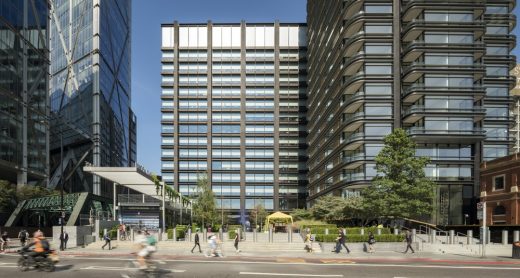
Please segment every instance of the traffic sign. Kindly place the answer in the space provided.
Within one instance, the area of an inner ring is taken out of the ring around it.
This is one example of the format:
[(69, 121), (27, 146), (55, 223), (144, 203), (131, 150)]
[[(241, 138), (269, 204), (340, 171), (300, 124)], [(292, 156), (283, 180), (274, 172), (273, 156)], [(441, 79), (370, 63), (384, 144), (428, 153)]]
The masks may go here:
[(483, 220), (483, 210), (478, 210), (477, 213), (477, 219), (479, 220)]
[(478, 204), (477, 202), (477, 208), (478, 210), (482, 210), (484, 205), (484, 203), (483, 202), (479, 202)]

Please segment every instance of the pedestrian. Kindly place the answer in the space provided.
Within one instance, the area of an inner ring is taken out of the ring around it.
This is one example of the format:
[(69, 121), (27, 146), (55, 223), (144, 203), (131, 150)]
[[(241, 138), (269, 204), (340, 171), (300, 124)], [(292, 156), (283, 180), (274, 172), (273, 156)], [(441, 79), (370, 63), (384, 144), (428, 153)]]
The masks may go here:
[(350, 251), (346, 244), (346, 237), (345, 233), (341, 230), (340, 230), (336, 239), (336, 247), (334, 251), (334, 252), (339, 253), (340, 253), (341, 247), (342, 245), (346, 250), (348, 255), (350, 252)]
[(403, 241), (406, 241), (406, 250), (404, 251), (405, 255), (409, 249), (410, 249), (412, 253), (415, 253), (413, 248), (412, 247), (412, 235), (409, 230), (406, 231), (405, 240)]
[(305, 243), (305, 247), (303, 248), (308, 252), (306, 253), (311, 253), (313, 252), (312, 243), (312, 236), (310, 232), (306, 234), (304, 242)]
[(65, 246), (64, 240), (65, 242), (65, 237), (64, 232), (61, 232), (59, 237), (60, 243), (60, 250), (63, 251), (64, 249), (64, 244)]
[(19, 241), (20, 240), (21, 247), (24, 247), (26, 243), (28, 236), (28, 232), (23, 229), (19, 232), (18, 237)]
[(199, 230), (197, 229), (195, 233), (194, 240), (195, 244), (192, 249), (191, 252), (192, 254), (193, 252), (193, 251), (198, 245), (199, 251), (199, 253), (202, 253), (200, 243), (200, 239), (198, 233)]
[(0, 251), (5, 252), (8, 247), (8, 243), (9, 239), (7, 232), (4, 232), (0, 238)]
[(108, 249), (111, 250), (111, 241), (110, 237), (108, 233), (108, 230), (107, 233), (104, 234), (103, 239), (105, 240), (105, 244), (102, 247), (103, 251), (105, 247), (107, 245), (108, 245)]
[(368, 239), (368, 253), (373, 253), (375, 252), (374, 247), (375, 241), (376, 243), (375, 238), (372, 232), (369, 232)]
[(68, 233), (65, 231), (64, 232), (64, 243), (63, 250), (67, 249), (67, 244), (69, 237)]
[(238, 248), (239, 240), (240, 242), (240, 236), (239, 231), (237, 228), (235, 235), (234, 244), (235, 250), (236, 248), (236, 253), (238, 253), (241, 251)]

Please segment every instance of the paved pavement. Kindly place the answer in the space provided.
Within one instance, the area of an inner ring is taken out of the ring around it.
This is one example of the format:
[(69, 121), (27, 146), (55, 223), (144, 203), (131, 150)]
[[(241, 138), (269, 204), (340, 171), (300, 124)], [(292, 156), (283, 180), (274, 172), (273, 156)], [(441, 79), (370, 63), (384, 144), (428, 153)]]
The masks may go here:
[[(384, 262), (375, 260), (362, 262), (358, 259), (340, 258), (334, 259), (312, 258), (293, 258), (241, 257), (209, 258), (197, 256), (189, 257), (178, 256), (173, 259), (163, 258), (157, 263), (163, 271), (161, 277), (242, 277), (246, 278), (263, 277), (363, 277), (433, 277), (482, 277), (507, 278), (520, 276), (520, 261), (489, 261), (447, 260), (441, 261), (418, 259), (411, 258)], [(63, 256), (54, 273), (37, 272), (33, 271), (21, 272), (16, 268), (16, 261), (19, 257), (15, 254), (0, 255), (0, 277), (28, 277), (73, 277), (77, 278), (90, 277), (121, 277), (126, 274), (132, 277), (136, 272), (131, 257), (85, 255), (81, 256)]]

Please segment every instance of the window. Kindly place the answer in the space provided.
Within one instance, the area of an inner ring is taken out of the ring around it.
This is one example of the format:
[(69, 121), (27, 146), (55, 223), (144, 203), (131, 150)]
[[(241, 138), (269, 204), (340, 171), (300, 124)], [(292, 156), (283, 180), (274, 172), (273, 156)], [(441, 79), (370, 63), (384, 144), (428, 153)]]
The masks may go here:
[(392, 74), (392, 68), (391, 64), (381, 64), (371, 63), (367, 63), (365, 66), (366, 75), (367, 74), (371, 74), (375, 75), (384, 74)]
[(485, 106), (486, 110), (486, 115), (487, 117), (496, 118), (504, 118), (508, 117), (509, 113), (509, 107), (506, 105), (487, 105)]
[(263, 121), (274, 122), (274, 114), (272, 113), (246, 113), (246, 121), (253, 121), (251, 122), (259, 121)]
[(365, 114), (368, 116), (391, 116), (392, 114), (392, 107), (387, 105), (383, 106), (384, 105), (379, 106), (374, 104), (366, 104), (365, 107)]
[(484, 125), (484, 129), (486, 132), (486, 136), (488, 139), (495, 140), (506, 140), (508, 139), (509, 129), (508, 125)]
[[(505, 215), (506, 213), (506, 208), (504, 206), (500, 205), (496, 207), (493, 210), (493, 215)], [(495, 220), (494, 222), (496, 222)]]
[(508, 55), (509, 53), (509, 47), (506, 45), (487, 45), (486, 50), (486, 54), (489, 55)]
[(509, 28), (507, 25), (503, 25), (489, 26), (489, 24), (486, 28), (486, 34), (489, 35), (505, 35), (509, 34)]
[(274, 101), (272, 100), (249, 100), (244, 104), (246, 104), (246, 108), (255, 109), (261, 109), (274, 108)]
[(162, 95), (172, 95), (174, 94), (174, 90), (172, 89), (162, 89)]
[(238, 149), (213, 149), (212, 152), (212, 157), (215, 158), (239, 158), (240, 156), (240, 150)]
[(437, 75), (425, 74), (425, 85), (428, 87), (450, 87), (465, 88), (469, 88), (473, 87), (474, 81), (473, 76), (455, 75)]
[(445, 43), (454, 44), (472, 44), (474, 41), (474, 34), (472, 33), (450, 33), (442, 32), (444, 33), (432, 32), (425, 32), (425, 42), (427, 43), (438, 44), (447, 44)]
[(162, 82), (165, 83), (173, 83), (174, 81), (174, 77), (172, 76), (162, 76)]
[(256, 162), (247, 161), (245, 165), (247, 171), (248, 170), (272, 170), (274, 169), (274, 165), (273, 162), (266, 162), (262, 161)]
[(162, 137), (161, 142), (164, 145), (173, 145), (174, 143), (174, 138), (172, 137)]
[(174, 114), (172, 113), (162, 113), (161, 118), (163, 120), (173, 120), (174, 118)]
[(199, 121), (206, 122), (207, 120), (207, 114), (205, 113), (179, 113), (179, 120), (180, 122), (195, 121)]
[(240, 161), (213, 161), (212, 164), (212, 169), (215, 170), (240, 170)]
[(274, 144), (274, 138), (270, 137), (246, 137), (246, 146), (273, 146)]
[(215, 133), (240, 133), (240, 125), (213, 125), (212, 128), (212, 132)]
[(392, 33), (392, 25), (390, 24), (374, 24), (369, 23), (365, 24), (365, 32), (368, 33), (372, 34), (375, 33), (381, 33), (388, 34)]
[(493, 179), (493, 191), (502, 190), (506, 189), (505, 188), (505, 175), (502, 175), (498, 176), (494, 176)]
[(434, 132), (437, 131), (469, 131), (473, 130), (473, 121), (471, 118), (465, 119), (467, 118), (443, 118), (425, 117), (425, 125), (424, 125), (426, 129)]
[(161, 132), (164, 133), (173, 133), (174, 131), (174, 126), (170, 124), (165, 124), (161, 125)]
[(219, 145), (224, 146), (239, 146), (240, 144), (240, 138), (238, 137), (213, 137), (212, 140), (212, 145), (217, 146)]
[(207, 101), (203, 100), (180, 100), (179, 103), (179, 108), (182, 109), (206, 109), (207, 107)]
[(424, 103), (425, 107), (429, 108), (446, 109), (469, 109), (473, 108), (474, 101), (473, 97), (451, 96), (426, 96)]
[(473, 12), (460, 12), (456, 11), (458, 12), (425, 12), (425, 21), (430, 21), (437, 22), (441, 21), (446, 22), (472, 22), (473, 20)]
[(490, 4), (486, 5), (486, 9), (485, 14), (507, 14), (509, 13), (509, 9), (507, 5), (488, 5)]
[(365, 86), (365, 93), (371, 95), (391, 95), (392, 93), (392, 85), (390, 84), (369, 83), (368, 83), (366, 83)]
[(191, 146), (189, 145), (196, 146), (207, 145), (207, 138), (205, 137), (179, 137), (179, 143), (180, 145), (184, 145)]
[(486, 87), (486, 92), (487, 96), (500, 97), (508, 97), (509, 95), (509, 89), (507, 86), (503, 85), (499, 85), (493, 84), (493, 87)]
[(274, 88), (246, 88), (246, 96), (274, 96)]
[(182, 170), (206, 170), (207, 168), (207, 162), (205, 161), (179, 161), (179, 169)]
[(206, 158), (207, 156), (207, 150), (205, 149), (180, 149), (179, 152), (179, 157), (184, 158)]
[(473, 55), (451, 54), (425, 54), (425, 64), (432, 65), (473, 65)]
[(231, 108), (235, 109), (236, 108), (240, 108), (241, 102), (240, 104), (240, 100), (214, 100), (212, 103), (212, 107), (216, 109), (220, 109), (222, 108), (226, 109), (227, 108)]
[(246, 149), (246, 154), (245, 152), (246, 158), (273, 158), (274, 156), (274, 151), (269, 149)]
[(161, 67), (162, 71), (173, 71), (174, 69), (174, 64), (172, 63), (163, 63)]
[(365, 4), (365, 12), (368, 13), (392, 13), (392, 5), (390, 4)]
[(370, 136), (380, 136), (382, 137), (387, 135), (391, 133), (392, 131), (392, 125), (390, 124), (365, 124), (365, 135)]
[(502, 77), (509, 76), (509, 71), (507, 66), (493, 65), (487, 65), (486, 68), (486, 74), (489, 76), (495, 76)]
[(240, 174), (238, 173), (212, 173), (212, 181), (215, 182), (240, 182)]
[(392, 44), (388, 43), (366, 43), (365, 46), (365, 52), (368, 54), (392, 54)]
[(239, 88), (213, 88), (212, 93), (213, 96), (240, 96), (241, 92)]
[(246, 133), (273, 133), (274, 131), (274, 126), (270, 125), (246, 125)]
[(240, 121), (240, 113), (213, 113), (212, 116), (212, 120), (215, 122), (225, 122)]
[(486, 161), (501, 157), (508, 155), (509, 147), (508, 145), (484, 145), (483, 152), (484, 160)]
[(179, 88), (179, 96), (184, 96), (203, 97), (207, 96), (207, 89), (205, 88), (188, 88), (182, 87), (184, 88)]
[(179, 132), (182, 133), (207, 133), (207, 126), (205, 125), (179, 125)]

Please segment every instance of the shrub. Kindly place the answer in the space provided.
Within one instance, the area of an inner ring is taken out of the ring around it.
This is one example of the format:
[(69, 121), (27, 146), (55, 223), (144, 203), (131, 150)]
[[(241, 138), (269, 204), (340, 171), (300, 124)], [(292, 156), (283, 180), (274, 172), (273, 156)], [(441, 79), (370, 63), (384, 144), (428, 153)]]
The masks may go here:
[(185, 238), (188, 228), (188, 226), (184, 225), (177, 225), (175, 229), (176, 229), (176, 234), (177, 238), (175, 240), (182, 238)]
[(230, 230), (229, 229), (228, 234), (229, 239), (234, 239), (236, 235), (236, 234), (235, 230)]
[(167, 233), (168, 239), (173, 239), (173, 229), (167, 229)]

